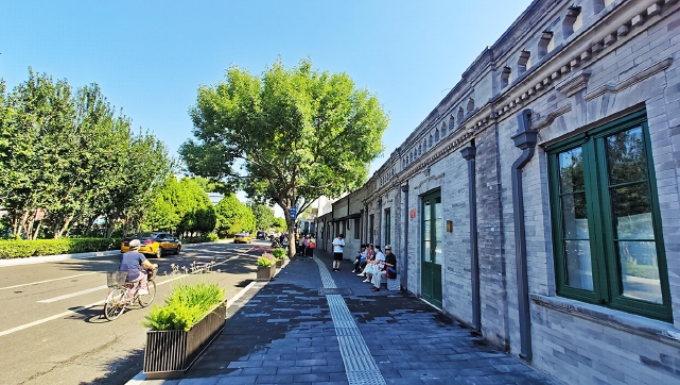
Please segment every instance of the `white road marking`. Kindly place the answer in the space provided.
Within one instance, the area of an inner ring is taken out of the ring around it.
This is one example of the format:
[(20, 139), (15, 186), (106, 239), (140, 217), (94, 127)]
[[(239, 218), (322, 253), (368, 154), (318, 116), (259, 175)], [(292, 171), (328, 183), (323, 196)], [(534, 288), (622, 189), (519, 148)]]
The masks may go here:
[[(20, 331), (57, 319), (68, 316), (70, 315), (95, 306), (103, 304), (106, 300), (102, 300), (85, 306), (80, 306), (68, 311), (48, 317), (38, 320), (3, 331), (0, 331), (0, 337)], [(160, 286), (167, 283), (190, 276), (189, 274), (183, 274), (178, 276), (156, 284)], [(225, 263), (237, 256), (233, 256), (219, 263), (212, 266), (220, 265)], [(250, 284), (241, 291), (242, 292), (249, 288)], [(244, 294), (240, 293), (236, 296), (239, 298)]]
[(0, 287), (0, 290), (12, 289), (15, 288), (27, 286), (35, 285), (52, 282), (62, 280), (74, 278), (87, 275), (96, 274), (98, 273), (96, 272), (89, 272), (87, 273), (77, 274), (75, 275), (59, 278), (52, 279), (23, 284), (16, 285), (5, 287)]
[(36, 301), (39, 303), (51, 303), (71, 298), (82, 295), (87, 294), (104, 289), (106, 289), (109, 287), (106, 285), (96, 287), (76, 292), (60, 296), (48, 299)]
[(7, 335), (36, 326), (49, 321), (67, 316), (80, 311), (85, 310), (93, 306), (103, 304), (106, 300), (102, 300), (88, 305), (78, 307), (68, 311), (45, 318), (28, 323), (23, 325), (18, 326), (14, 328), (0, 332), (0, 337)]

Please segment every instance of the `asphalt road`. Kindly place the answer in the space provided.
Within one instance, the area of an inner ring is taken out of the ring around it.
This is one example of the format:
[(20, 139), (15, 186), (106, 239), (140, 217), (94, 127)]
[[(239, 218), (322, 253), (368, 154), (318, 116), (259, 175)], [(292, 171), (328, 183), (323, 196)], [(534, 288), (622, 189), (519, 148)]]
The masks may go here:
[[(126, 311), (117, 321), (108, 321), (102, 317), (103, 301), (107, 294), (105, 272), (117, 270), (118, 256), (81, 260), (72, 260), (43, 264), (0, 268), (0, 377), (0, 385), (63, 384), (90, 384), (113, 385), (124, 384), (142, 369), (142, 359), (146, 328), (140, 324), (149, 310), (136, 307)], [(256, 277), (256, 253), (247, 253), (254, 247), (269, 245), (263, 242), (246, 245), (219, 243), (186, 247), (179, 256), (168, 256), (156, 261), (160, 267), (156, 281), (158, 290), (155, 303), (161, 304), (176, 282), (216, 282), (226, 289), (226, 299), (232, 298)], [(171, 263), (189, 267), (194, 260), (200, 265), (213, 260), (217, 263), (210, 274), (171, 275)]]

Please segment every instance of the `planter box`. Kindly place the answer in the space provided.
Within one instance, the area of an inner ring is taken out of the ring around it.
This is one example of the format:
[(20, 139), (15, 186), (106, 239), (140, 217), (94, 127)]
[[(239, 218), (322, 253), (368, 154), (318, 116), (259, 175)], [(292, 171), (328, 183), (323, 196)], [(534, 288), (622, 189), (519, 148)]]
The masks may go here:
[(276, 270), (276, 266), (274, 265), (270, 267), (262, 267), (258, 268), (257, 272), (257, 276), (256, 281), (261, 282), (269, 281), (274, 277)]
[(148, 379), (164, 379), (181, 377), (220, 332), (224, 326), (227, 312), (227, 306), (226, 301), (216, 307), (188, 331), (147, 331), (147, 339), (144, 354), (144, 363), (143, 370)]
[(277, 260), (276, 263), (275, 267), (277, 268), (281, 268), (282, 267), (284, 262), (283, 259), (279, 259), (281, 260)]

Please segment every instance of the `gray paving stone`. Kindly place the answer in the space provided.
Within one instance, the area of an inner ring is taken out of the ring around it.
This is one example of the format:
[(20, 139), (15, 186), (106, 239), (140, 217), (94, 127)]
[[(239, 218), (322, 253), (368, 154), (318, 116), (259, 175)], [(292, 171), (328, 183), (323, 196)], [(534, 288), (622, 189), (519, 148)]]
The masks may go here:
[[(277, 280), (262, 286), (243, 297), (243, 305), (231, 310), (227, 326), (187, 374), (186, 384), (207, 385), (280, 384), (349, 385), (347, 374), (326, 297), (318, 295), (318, 290), (322, 285), (316, 263), (293, 261), (277, 275)], [(332, 275), (338, 287), (351, 289), (353, 295), (343, 297), (386, 383), (398, 385), (441, 384), (451, 385), (464, 384), (552, 384), (549, 380), (516, 358), (499, 351), (418, 299), (401, 294), (371, 293), (358, 277), (345, 271)], [(330, 257), (321, 255), (322, 259), (330, 266)], [(172, 385), (185, 385), (185, 382), (177, 382)], [(269, 322), (283, 319), (287, 322)], [(153, 385), (147, 381), (143, 385)]]

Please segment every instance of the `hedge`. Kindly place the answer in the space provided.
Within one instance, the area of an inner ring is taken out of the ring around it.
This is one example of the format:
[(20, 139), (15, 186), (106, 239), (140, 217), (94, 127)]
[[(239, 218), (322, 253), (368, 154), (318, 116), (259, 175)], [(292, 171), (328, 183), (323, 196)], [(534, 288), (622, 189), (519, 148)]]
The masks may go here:
[(94, 252), (119, 249), (121, 240), (120, 238), (64, 238), (62, 239), (19, 240), (0, 240), (0, 259), (23, 258), (38, 256), (65, 254), (71, 254), (89, 252)]

